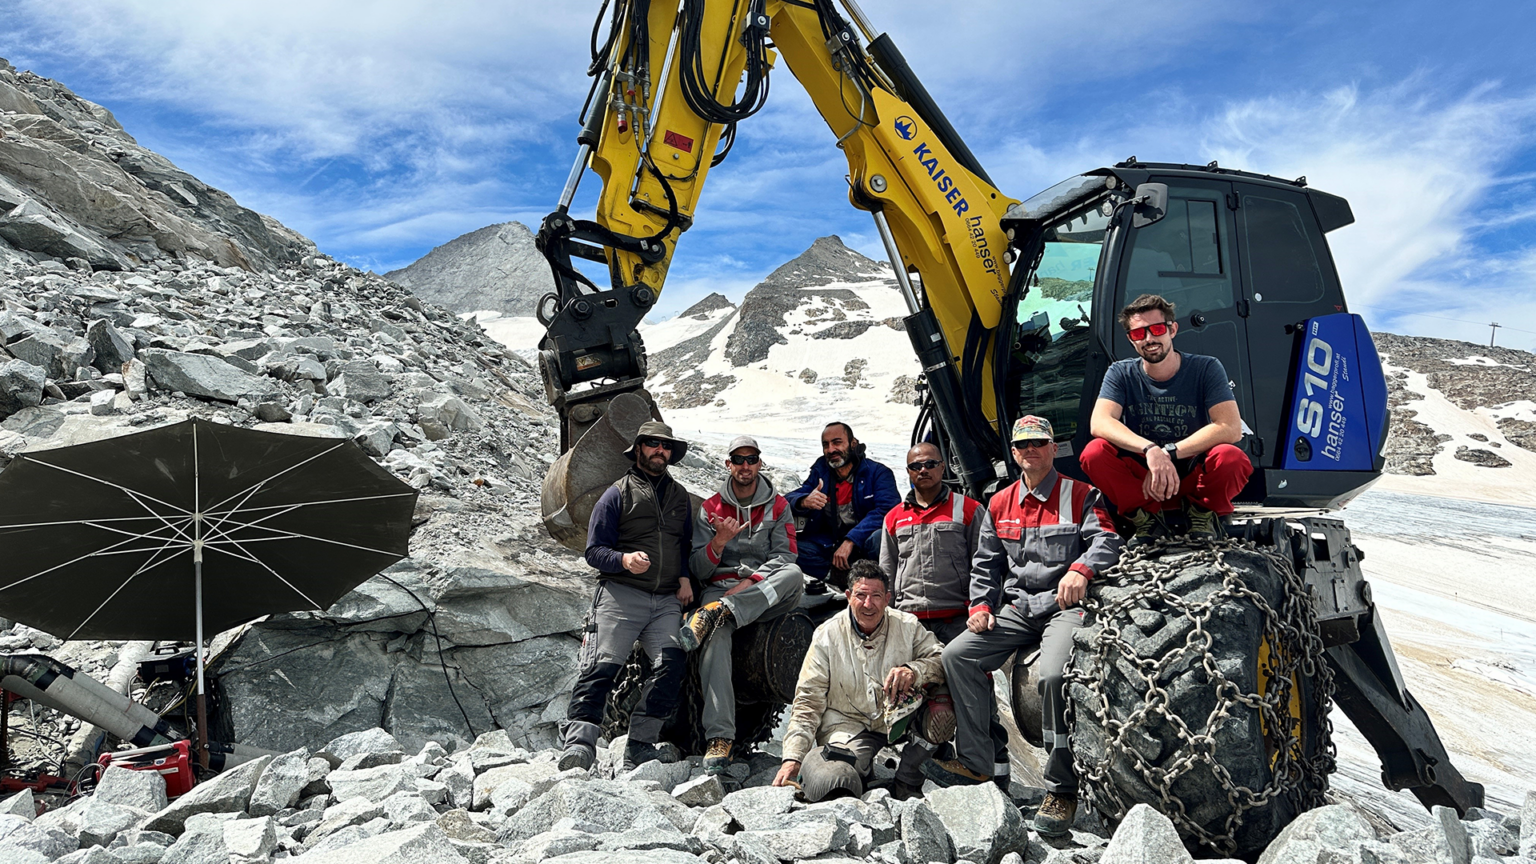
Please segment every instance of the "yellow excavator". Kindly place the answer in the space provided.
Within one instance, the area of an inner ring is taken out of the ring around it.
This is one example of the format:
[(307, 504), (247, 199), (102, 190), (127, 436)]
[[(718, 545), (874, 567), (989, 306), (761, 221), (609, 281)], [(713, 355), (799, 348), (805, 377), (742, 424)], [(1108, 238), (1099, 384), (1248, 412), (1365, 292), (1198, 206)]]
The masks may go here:
[[(921, 408), (913, 439), (938, 443), (954, 485), (979, 498), (1018, 475), (1008, 456), (1005, 430), (1023, 413), (1047, 416), (1057, 432), (1061, 472), (1082, 478), (1076, 456), (1090, 439), (1088, 416), (1108, 364), (1133, 355), (1114, 319), (1130, 297), (1156, 292), (1178, 305), (1181, 350), (1218, 356), (1233, 380), (1254, 472), (1228, 533), (1212, 550), (1173, 545), (1125, 564), (1089, 597), (1101, 624), (1079, 640), (1069, 677), (1076, 751), (1090, 804), (1111, 821), (1141, 800), (1169, 813), (1188, 840), (1227, 854), (1254, 854), (1296, 814), (1321, 802), (1333, 764), (1328, 709), (1335, 700), (1382, 756), (1384, 785), (1463, 812), (1482, 803), (1482, 788), (1457, 772), (1425, 712), (1406, 687), (1359, 565), (1362, 554), (1339, 519), (1327, 517), (1380, 477), (1388, 422), (1385, 381), (1369, 332), (1347, 306), (1325, 235), (1354, 221), (1348, 202), (1305, 183), (1210, 165), (1126, 162), (1084, 172), (1021, 202), (1000, 192), (886, 35), (850, 0), (604, 0), (593, 28), (590, 90), (569, 178), (536, 237), (557, 284), (539, 303), (541, 374), (561, 421), (561, 455), (544, 480), (544, 522), (555, 539), (582, 550), (592, 504), (631, 465), (622, 455), (641, 422), (661, 415), (645, 390), (647, 359), (637, 326), (659, 299), (677, 241), (690, 227), (709, 171), (729, 155), (738, 125), (764, 106), (772, 71), (781, 59), (812, 100), (847, 159), (849, 203), (871, 214), (910, 314), (903, 320), (921, 367)], [(787, 701), (805, 644), (803, 638), (737, 639), (780, 658), (758, 679), (773, 698)], [(1013, 671), (1016, 725), (1038, 743), (1040, 715), (1027, 657)], [(603, 182), (593, 220), (575, 218), (569, 208), (588, 169)], [(1200, 653), (1182, 649), (1187, 631), (1213, 632), (1222, 620), (1233, 630)], [(1155, 681), (1126, 672), (1125, 657), (1161, 671)], [(601, 285), (576, 267), (576, 258), (607, 268)], [(1216, 596), (1210, 586), (1243, 579), (1247, 589)]]

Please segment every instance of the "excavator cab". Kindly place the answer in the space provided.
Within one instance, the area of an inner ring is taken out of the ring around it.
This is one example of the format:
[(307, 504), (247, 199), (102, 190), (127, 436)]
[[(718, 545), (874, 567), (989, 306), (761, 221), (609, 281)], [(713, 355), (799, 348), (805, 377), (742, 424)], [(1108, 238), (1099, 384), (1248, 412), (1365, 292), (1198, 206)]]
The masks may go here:
[[(1256, 468), (1239, 501), (1250, 505), (1335, 509), (1363, 491), (1380, 475), (1387, 422), (1385, 380), (1367, 331), (1347, 309), (1325, 234), (1354, 221), (1347, 202), (1297, 181), (1210, 167), (1128, 161), (1067, 180), (1011, 208), (1001, 220), (1017, 260), (1009, 293), (1011, 336), (1000, 334), (1007, 375), (998, 376), (999, 400), (1009, 418), (1032, 412), (1051, 419), (1060, 443), (1059, 470), (1081, 478), (1077, 455), (1090, 439), (1089, 418), (1108, 364), (1137, 355), (1117, 324), (1118, 311), (1139, 294), (1159, 294), (1176, 305), (1178, 350), (1218, 357), (1229, 374), (1246, 430), (1241, 444)], [(1354, 458), (1337, 458), (1347, 437)]]

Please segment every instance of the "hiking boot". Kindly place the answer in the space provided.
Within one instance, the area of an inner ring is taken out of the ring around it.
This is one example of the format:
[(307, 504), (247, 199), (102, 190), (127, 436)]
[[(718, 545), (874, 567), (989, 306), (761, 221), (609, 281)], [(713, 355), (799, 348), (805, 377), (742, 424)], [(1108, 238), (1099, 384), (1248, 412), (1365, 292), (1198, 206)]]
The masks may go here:
[(914, 786), (896, 778), (889, 786), (888, 789), (891, 799), (899, 801), (904, 801), (921, 794), (920, 786)]
[(951, 697), (945, 693), (930, 698), (927, 704), (922, 733), (923, 737), (932, 744), (941, 744), (949, 741), (954, 737), (957, 727), (957, 721)]
[(957, 786), (980, 785), (991, 781), (990, 776), (978, 774), (969, 770), (960, 759), (940, 760), (931, 758), (923, 762), (922, 769), (925, 775), (941, 786)]
[(566, 747), (559, 758), (558, 769), (562, 771), (578, 768), (585, 770), (590, 770), (594, 764), (596, 755), (595, 748), (584, 744), (576, 743)]
[(721, 625), (731, 620), (731, 610), (721, 601), (714, 601), (704, 605), (690, 614), (679, 634), (685, 653), (699, 649)]
[(623, 768), (627, 771), (651, 761), (657, 761), (665, 763), (671, 763), (679, 761), (680, 753), (677, 747), (669, 742), (657, 743), (638, 742), (631, 738), (626, 743), (623, 760)]
[(1076, 816), (1078, 802), (1076, 796), (1048, 792), (1036, 813), (1033, 827), (1038, 834), (1045, 837), (1060, 837), (1068, 834)]
[(1134, 528), (1134, 533), (1126, 545), (1126, 549), (1135, 549), (1167, 536), (1166, 528), (1159, 516), (1143, 509), (1137, 509), (1128, 515), (1128, 520)]
[(1225, 536), (1224, 526), (1219, 515), (1193, 502), (1188, 502), (1187, 509), (1190, 526), (1187, 536), (1190, 540), (1212, 542)]
[(709, 739), (707, 750), (703, 760), (703, 770), (709, 774), (725, 774), (730, 765), (732, 760), (731, 754), (733, 742), (730, 738), (717, 738)]

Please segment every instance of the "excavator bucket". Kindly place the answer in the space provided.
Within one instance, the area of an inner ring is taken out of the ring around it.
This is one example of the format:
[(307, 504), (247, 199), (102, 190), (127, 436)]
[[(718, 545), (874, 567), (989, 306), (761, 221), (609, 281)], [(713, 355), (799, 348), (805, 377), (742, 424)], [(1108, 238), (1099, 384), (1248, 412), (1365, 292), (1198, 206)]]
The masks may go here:
[(543, 520), (551, 536), (567, 547), (577, 551), (585, 550), (590, 515), (601, 494), (626, 472), (633, 463), (623, 452), (631, 446), (641, 424), (653, 418), (651, 403), (643, 395), (631, 392), (618, 395), (608, 402), (600, 417), (581, 436), (578, 441), (552, 464), (544, 479), (541, 498)]

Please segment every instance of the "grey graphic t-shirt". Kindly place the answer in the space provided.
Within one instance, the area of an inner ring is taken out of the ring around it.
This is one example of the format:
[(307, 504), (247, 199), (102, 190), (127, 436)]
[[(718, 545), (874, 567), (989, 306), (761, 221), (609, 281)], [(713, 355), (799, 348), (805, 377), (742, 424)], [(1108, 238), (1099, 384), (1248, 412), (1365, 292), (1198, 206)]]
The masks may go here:
[(1099, 396), (1123, 406), (1122, 422), (1134, 432), (1160, 445), (1180, 441), (1209, 423), (1208, 407), (1235, 399), (1224, 367), (1216, 357), (1182, 353), (1181, 368), (1172, 378), (1164, 382), (1153, 381), (1144, 371), (1139, 357), (1114, 362), (1105, 373)]

